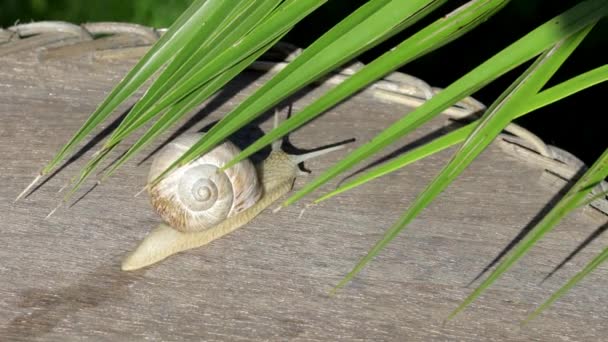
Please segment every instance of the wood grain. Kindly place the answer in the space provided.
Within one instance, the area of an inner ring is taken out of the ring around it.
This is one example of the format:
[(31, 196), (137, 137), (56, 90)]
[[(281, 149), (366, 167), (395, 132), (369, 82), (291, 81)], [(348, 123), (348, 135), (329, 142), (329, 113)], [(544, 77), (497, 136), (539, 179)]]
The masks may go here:
[[(526, 226), (560, 190), (540, 181), (543, 170), (492, 146), (348, 286), (333, 298), (326, 294), (384, 232), (447, 161), (453, 150), (446, 151), (306, 211), (301, 219), (297, 219), (307, 200), (272, 215), (269, 209), (244, 228), (199, 249), (185, 252), (147, 269), (132, 273), (120, 272), (120, 261), (158, 222), (145, 196), (132, 197), (144, 184), (150, 161), (129, 163), (108, 182), (90, 192), (75, 205), (43, 220), (60, 198), (56, 193), (91, 156), (91, 148), (27, 199), (13, 205), (12, 201), (135, 62), (131, 59), (98, 60), (86, 55), (40, 60), (41, 50), (28, 51), (0, 57), (0, 184), (0, 216), (0, 341), (185, 341), (190, 340), (223, 341), (256, 340), (325, 341), (390, 340), (399, 341), (599, 341), (608, 334), (608, 268), (602, 266), (551, 309), (523, 329), (518, 322), (578, 270), (608, 242), (606, 233), (595, 239), (550, 279), (540, 285), (542, 278), (605, 222), (577, 212), (566, 219), (485, 295), (455, 319), (444, 324), (443, 320), (472, 289), (466, 287)], [(314, 176), (411, 109), (404, 106), (380, 101), (364, 91), (293, 134), (290, 139), (295, 148), (305, 150), (355, 137), (356, 141), (347, 149), (305, 164)], [(198, 131), (220, 117), (270, 76), (248, 71), (204, 107), (187, 128)], [(443, 129), (445, 118), (438, 118), (385, 153), (416, 144)], [(237, 137), (237, 142), (248, 143), (272, 126), (268, 114)], [(295, 112), (327, 89), (323, 86), (307, 89), (291, 100)], [(295, 187), (300, 188), (306, 179), (300, 178)], [(155, 149), (152, 145), (137, 161)], [(323, 189), (334, 189), (336, 180)]]

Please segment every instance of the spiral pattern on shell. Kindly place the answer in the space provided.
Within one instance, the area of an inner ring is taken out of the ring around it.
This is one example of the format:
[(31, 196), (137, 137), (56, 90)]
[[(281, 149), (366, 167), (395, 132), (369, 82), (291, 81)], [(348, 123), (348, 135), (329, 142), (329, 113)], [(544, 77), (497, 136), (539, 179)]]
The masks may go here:
[[(225, 142), (188, 164), (175, 170), (153, 187), (149, 191), (153, 207), (165, 222), (175, 229), (184, 232), (192, 232), (205, 230), (211, 228), (225, 219), (238, 213), (250, 207), (258, 201), (263, 191), (254, 165), (247, 158), (224, 172), (218, 172), (220, 168), (235, 157), (240, 151), (232, 142)], [(181, 136), (163, 148), (154, 159), (147, 181), (152, 181), (183, 154), (203, 136), (199, 133), (189, 133)]]

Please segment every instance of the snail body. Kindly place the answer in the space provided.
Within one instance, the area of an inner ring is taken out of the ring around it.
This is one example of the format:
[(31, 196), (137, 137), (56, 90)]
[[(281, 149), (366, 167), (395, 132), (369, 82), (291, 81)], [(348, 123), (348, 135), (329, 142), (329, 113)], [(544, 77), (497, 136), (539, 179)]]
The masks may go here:
[[(269, 157), (255, 167), (249, 160), (245, 160), (225, 171), (218, 171), (222, 166), (231, 160), (240, 150), (230, 142), (225, 142), (201, 157), (170, 174), (156, 185), (149, 189), (152, 205), (165, 222), (149, 233), (136, 249), (122, 262), (122, 270), (127, 271), (134, 270), (148, 266), (179, 252), (202, 246), (245, 225), (269, 206), (292, 189), (295, 179), (301, 172), (297, 166), (301, 162), (332, 151), (343, 146), (335, 147), (298, 156), (287, 154), (275, 143)], [(174, 161), (199, 139), (202, 135), (187, 135), (170, 144), (160, 151), (153, 162), (148, 179), (152, 180)]]

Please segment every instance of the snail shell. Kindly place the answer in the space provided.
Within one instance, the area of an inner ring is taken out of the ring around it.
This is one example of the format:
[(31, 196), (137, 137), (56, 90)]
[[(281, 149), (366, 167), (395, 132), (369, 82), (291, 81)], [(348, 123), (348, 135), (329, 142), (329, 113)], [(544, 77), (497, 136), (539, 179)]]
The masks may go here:
[[(204, 155), (184, 166), (177, 169), (149, 190), (152, 205), (164, 221), (176, 230), (183, 232), (197, 232), (206, 230), (254, 205), (264, 193), (255, 167), (248, 158), (225, 171), (218, 170), (238, 155), (241, 150), (232, 143), (227, 141), (216, 147)], [(152, 181), (174, 162), (202, 137), (202, 133), (192, 133), (183, 135), (166, 146), (158, 153), (153, 162), (148, 177), (148, 181)]]
[[(296, 177), (302, 173), (298, 168), (299, 163), (344, 147), (341, 145), (299, 155), (290, 155), (281, 150), (281, 142), (274, 142), (269, 156), (256, 168), (247, 158), (224, 172), (218, 170), (240, 152), (236, 146), (229, 142), (225, 142), (193, 162), (178, 168), (149, 190), (153, 206), (165, 222), (150, 232), (134, 251), (128, 255), (121, 265), (122, 270), (130, 271), (151, 265), (177, 253), (205, 245), (245, 225), (273, 203), (292, 189)], [(159, 152), (152, 164), (148, 179), (151, 182), (201, 138), (202, 134), (187, 134), (175, 140)], [(275, 114), (275, 129), (278, 125), (278, 114)]]

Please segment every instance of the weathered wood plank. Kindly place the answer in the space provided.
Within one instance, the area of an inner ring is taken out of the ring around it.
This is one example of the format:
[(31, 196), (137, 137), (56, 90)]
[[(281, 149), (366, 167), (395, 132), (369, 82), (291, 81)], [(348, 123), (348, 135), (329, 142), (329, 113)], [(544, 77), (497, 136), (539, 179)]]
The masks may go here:
[[(105, 62), (84, 57), (39, 61), (37, 51), (0, 57), (0, 182), (0, 210), (2, 221), (0, 242), (0, 339), (9, 341), (52, 340), (343, 340), (598, 341), (608, 334), (608, 294), (605, 290), (608, 270), (602, 267), (530, 326), (520, 329), (519, 321), (591, 258), (608, 240), (604, 233), (587, 247), (552, 278), (540, 285), (541, 279), (603, 223), (578, 212), (567, 219), (480, 300), (453, 321), (443, 324), (443, 319), (472, 289), (464, 287), (512, 240), (558, 191), (541, 182), (542, 169), (507, 154), (494, 144), (427, 210), (345, 289), (332, 299), (326, 294), (382, 234), (450, 157), (449, 150), (308, 210), (297, 220), (304, 202), (272, 215), (269, 209), (248, 226), (205, 247), (176, 256), (139, 272), (125, 273), (119, 270), (120, 261), (158, 221), (144, 197), (132, 197), (143, 185), (149, 164), (128, 163), (112, 180), (95, 189), (69, 210), (62, 210), (49, 220), (43, 220), (60, 198), (56, 193), (93, 151), (88, 152), (24, 201), (13, 204), (12, 199), (26, 186), (38, 170), (71, 135), (132, 64), (134, 60)], [(292, 135), (291, 142), (300, 150), (351, 138), (358, 139), (348, 149), (306, 164), (316, 174), (411, 109), (378, 100), (365, 91)], [(267, 77), (248, 71), (205, 108), (190, 130), (202, 129), (232, 108)], [(443, 127), (446, 118), (439, 118), (393, 148), (399, 148)], [(324, 91), (324, 86), (308, 90), (292, 102), (296, 111)], [(272, 125), (266, 118), (239, 137), (249, 141)], [(296, 189), (307, 180), (298, 179)]]

